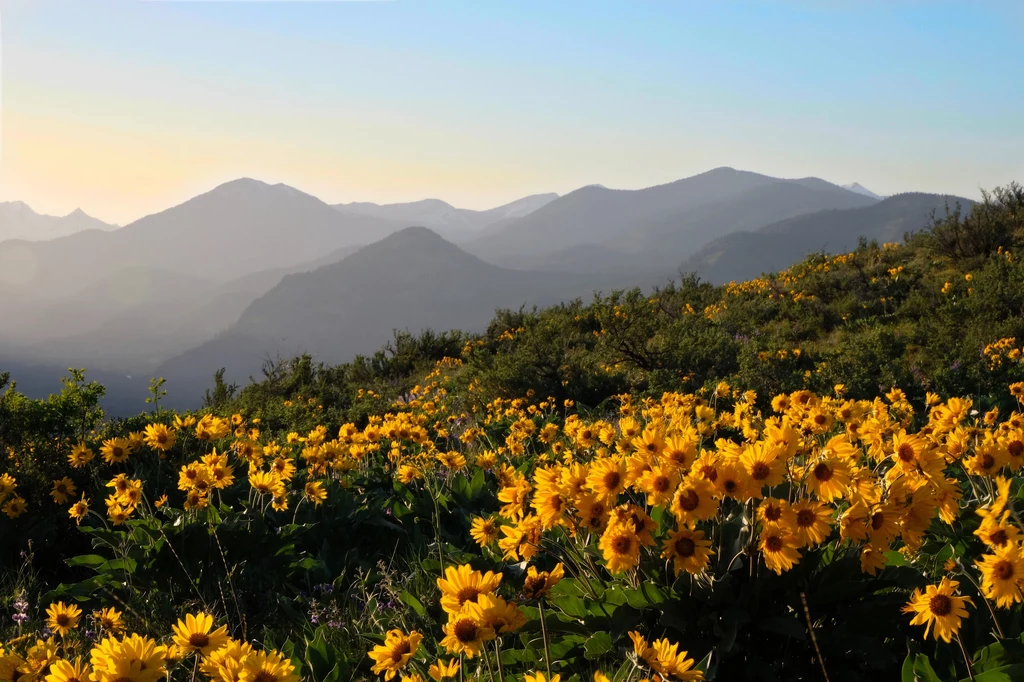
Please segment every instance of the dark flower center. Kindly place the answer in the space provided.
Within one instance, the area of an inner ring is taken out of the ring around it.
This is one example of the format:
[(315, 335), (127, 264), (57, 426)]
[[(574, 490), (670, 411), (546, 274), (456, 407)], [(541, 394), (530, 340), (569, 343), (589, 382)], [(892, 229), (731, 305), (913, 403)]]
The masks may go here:
[(475, 601), (479, 594), (479, 590), (475, 587), (469, 586), (459, 590), (456, 596), (460, 605), (466, 602)]
[(670, 486), (670, 482), (667, 476), (659, 476), (654, 479), (653, 485), (653, 489), (657, 492), (662, 493), (667, 491)]
[(751, 473), (751, 477), (755, 480), (761, 481), (767, 479), (771, 473), (770, 467), (765, 462), (756, 462), (752, 468)]
[(456, 639), (461, 643), (465, 645), (474, 641), (478, 638), (478, 626), (472, 620), (462, 619), (455, 624), (454, 632)]
[(192, 633), (189, 638), (189, 645), (198, 649), (201, 649), (209, 645), (210, 639), (208, 635), (204, 633)]
[(910, 462), (914, 460), (915, 456), (914, 447), (906, 443), (902, 443), (897, 450), (897, 455), (900, 460), (904, 462)]
[(688, 558), (694, 555), (696, 546), (692, 539), (685, 537), (680, 537), (674, 544), (674, 549), (679, 557)]
[(778, 536), (774, 535), (769, 535), (765, 540), (765, 545), (766, 549), (772, 552), (777, 552), (783, 549), (783, 543), (782, 539)]
[(885, 518), (883, 512), (877, 512), (871, 516), (871, 525), (874, 530), (880, 530), (884, 523)]
[(1005, 530), (1003, 529), (999, 529), (989, 534), (989, 540), (993, 545), (1002, 546), (1006, 544), (1009, 539)]
[(627, 554), (630, 550), (632, 543), (630, 537), (623, 535), (619, 535), (614, 538), (611, 544), (613, 551), (617, 554)]
[(617, 488), (621, 480), (621, 475), (616, 471), (611, 471), (606, 473), (603, 479), (603, 483), (608, 490), (613, 490)]
[(694, 511), (698, 506), (700, 501), (699, 497), (695, 491), (691, 489), (687, 489), (684, 493), (679, 496), (679, 506), (686, 511)]
[(411, 653), (411, 645), (409, 641), (403, 640), (392, 650), (392, 661), (396, 663), (400, 663), (405, 655)]
[(807, 509), (801, 509), (797, 514), (797, 522), (800, 527), (808, 527), (813, 525), (816, 519), (816, 515), (813, 510)]
[(831, 468), (824, 462), (821, 462), (814, 468), (813, 473), (814, 477), (821, 482), (825, 482), (831, 479), (833, 475)]
[(992, 573), (997, 579), (1004, 581), (1010, 580), (1014, 575), (1014, 568), (1012, 562), (1006, 560), (1002, 560), (995, 563)]
[(952, 609), (952, 601), (947, 595), (937, 594), (929, 600), (929, 609), (935, 616), (942, 617), (951, 613)]

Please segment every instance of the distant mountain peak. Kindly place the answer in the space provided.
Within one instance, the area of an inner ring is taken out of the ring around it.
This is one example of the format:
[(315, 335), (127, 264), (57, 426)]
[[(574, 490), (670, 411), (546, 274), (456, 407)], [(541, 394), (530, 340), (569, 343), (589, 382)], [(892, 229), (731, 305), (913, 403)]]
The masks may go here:
[(872, 198), (880, 200), (885, 198), (877, 194), (866, 188), (857, 182), (853, 182), (853, 183), (842, 185), (843, 188), (855, 193)]

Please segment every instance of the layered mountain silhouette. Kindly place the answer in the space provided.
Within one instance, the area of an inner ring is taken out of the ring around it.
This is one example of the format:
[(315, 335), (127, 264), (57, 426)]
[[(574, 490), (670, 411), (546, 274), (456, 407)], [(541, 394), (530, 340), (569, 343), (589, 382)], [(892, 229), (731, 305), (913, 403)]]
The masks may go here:
[(373, 217), (340, 213), (319, 199), (282, 184), (272, 185), (251, 179), (241, 179), (224, 184), (172, 208), (146, 217), (111, 232), (88, 231), (45, 242), (8, 241), (0, 244), (0, 274), (0, 287), (29, 291), (38, 296), (61, 296), (97, 281), (114, 270), (131, 266), (154, 267), (187, 276), (222, 282), (263, 270), (291, 266), (312, 260), (338, 248), (374, 241), (406, 225)]
[[(602, 290), (659, 285), (686, 270), (718, 283), (790, 266), (813, 251), (843, 252), (855, 247), (859, 237), (888, 241), (925, 226), (932, 209), (942, 210), (947, 198), (909, 193), (881, 200), (858, 184), (844, 188), (817, 178), (783, 179), (721, 167), (687, 179), (639, 190), (616, 190), (593, 184), (564, 195), (536, 194), (484, 212), (460, 209), (438, 199), (387, 205), (364, 203), (331, 205), (289, 186), (244, 179), (228, 182), (190, 200), (117, 229), (84, 227), (76, 215), (75, 233), (42, 241), (23, 238), (0, 241), (0, 369), (17, 369), (36, 386), (53, 386), (67, 366), (85, 366), (111, 384), (107, 404), (120, 415), (141, 408), (148, 377), (164, 375), (173, 396), (195, 403), (220, 367), (234, 383), (259, 375), (265, 360), (307, 352), (328, 363), (341, 362), (375, 351), (398, 330), (482, 330), (497, 308), (549, 305)], [(25, 210), (13, 203), (0, 205), (11, 214)]]
[(413, 202), (381, 205), (367, 202), (356, 202), (345, 204), (335, 204), (334, 208), (344, 213), (369, 216), (402, 223), (406, 225), (427, 227), (450, 239), (458, 240), (471, 238), (484, 229), (506, 224), (511, 221), (525, 216), (558, 198), (555, 192), (528, 196), (489, 210), (478, 211), (458, 208), (438, 199), (429, 199)]
[(879, 195), (856, 182), (853, 183), (842, 185), (843, 188), (856, 193), (875, 199), (880, 200), (885, 198)]
[(10, 240), (43, 241), (57, 238), (89, 230), (107, 231), (117, 229), (117, 225), (109, 224), (87, 215), (80, 208), (65, 216), (55, 216), (40, 214), (34, 211), (25, 202), (13, 201), (11, 202), (0, 202), (0, 242)]
[(265, 359), (307, 352), (331, 364), (349, 360), (357, 354), (370, 354), (392, 337), (394, 330), (482, 330), (498, 308), (551, 305), (578, 297), (589, 297), (594, 291), (646, 283), (640, 280), (601, 276), (519, 271), (497, 267), (470, 255), (428, 228), (411, 226), (334, 263), (306, 273), (285, 276), (280, 283), (245, 309), (234, 325), (218, 337), (166, 363), (158, 370), (175, 390), (208, 385), (214, 372), (224, 366), (228, 380), (239, 382), (259, 373)]
[[(873, 204), (872, 199), (816, 178), (785, 180), (730, 168), (720, 168), (685, 179), (640, 190), (613, 190), (598, 186), (585, 187), (558, 198), (520, 219), (465, 244), (466, 250), (492, 262), (506, 266), (595, 272), (626, 269), (672, 270), (707, 242), (731, 232), (755, 229), (766, 223), (827, 208), (851, 208)], [(575, 251), (586, 248), (596, 259), (590, 266)]]
[(707, 245), (682, 264), (681, 271), (695, 273), (703, 279), (718, 284), (734, 281), (745, 281), (766, 273), (785, 269), (814, 252), (845, 253), (856, 248), (860, 238), (881, 243), (903, 240), (905, 234), (920, 231), (927, 227), (933, 213), (943, 214), (947, 204), (950, 208), (958, 202), (967, 210), (972, 205), (971, 201), (960, 197), (906, 192), (865, 207), (842, 210), (826, 210), (772, 223), (752, 232), (737, 232), (718, 239)]

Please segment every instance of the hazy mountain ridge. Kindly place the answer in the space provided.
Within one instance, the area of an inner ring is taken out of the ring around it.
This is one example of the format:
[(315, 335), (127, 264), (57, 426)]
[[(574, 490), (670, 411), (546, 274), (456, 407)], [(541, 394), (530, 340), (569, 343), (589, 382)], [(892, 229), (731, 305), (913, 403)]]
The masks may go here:
[(427, 227), (455, 240), (469, 239), (485, 229), (523, 217), (558, 198), (555, 192), (528, 196), (491, 209), (480, 211), (458, 208), (442, 200), (428, 199), (412, 202), (388, 204), (378, 204), (370, 202), (354, 202), (346, 204), (336, 204), (332, 207), (344, 213), (363, 215), (394, 221), (409, 226), (420, 226)]
[(160, 369), (161, 375), (177, 377), (185, 385), (207, 386), (214, 371), (228, 366), (227, 379), (240, 382), (259, 372), (264, 359), (278, 355), (287, 356), (310, 351), (320, 360), (337, 363), (351, 359), (355, 354), (369, 354), (390, 338), (395, 328), (417, 332), (427, 329), (480, 331), (488, 322), (496, 309), (551, 305), (578, 297), (589, 297), (594, 290), (644, 283), (635, 279), (508, 270), (489, 264), (465, 252), (427, 228), (413, 226), (392, 235), (339, 262), (305, 273), (286, 276), (279, 284), (250, 305), (226, 333), (166, 363)]
[[(603, 290), (662, 284), (683, 268), (720, 282), (733, 270), (756, 274), (787, 267), (813, 250), (849, 250), (863, 231), (867, 237), (918, 228), (921, 206), (902, 195), (881, 201), (817, 178), (783, 179), (720, 167), (692, 177), (639, 190), (615, 190), (592, 184), (569, 193), (533, 195), (487, 211), (461, 210), (439, 200), (383, 205), (363, 203), (334, 206), (286, 185), (241, 178), (109, 233), (91, 230), (43, 242), (16, 240), (0, 244), (0, 360), (0, 366), (52, 367), (83, 366), (114, 376), (166, 376), (176, 396), (195, 400), (222, 366), (234, 382), (258, 374), (265, 358), (309, 352), (328, 363), (375, 351), (396, 329), (477, 330), (491, 319), (495, 308), (550, 305)], [(872, 216), (871, 208), (882, 218), (849, 220), (842, 216)]]
[(0, 242), (11, 240), (22, 240), (32, 242), (49, 240), (89, 230), (108, 231), (118, 229), (117, 225), (106, 223), (90, 216), (78, 209), (64, 216), (55, 216), (37, 213), (22, 201), (12, 201), (8, 202), (0, 202)]
[[(497, 232), (490, 232), (464, 245), (467, 250), (491, 262), (510, 267), (600, 272), (621, 262), (622, 267), (673, 271), (684, 259), (706, 243), (729, 232), (754, 229), (765, 223), (826, 208), (847, 208), (871, 204), (873, 200), (817, 178), (785, 180), (730, 168), (720, 168), (688, 178), (640, 190), (611, 190), (596, 186), (583, 187), (554, 201)], [(574, 251), (585, 247), (602, 255), (589, 270)], [(562, 252), (563, 261), (553, 255)]]

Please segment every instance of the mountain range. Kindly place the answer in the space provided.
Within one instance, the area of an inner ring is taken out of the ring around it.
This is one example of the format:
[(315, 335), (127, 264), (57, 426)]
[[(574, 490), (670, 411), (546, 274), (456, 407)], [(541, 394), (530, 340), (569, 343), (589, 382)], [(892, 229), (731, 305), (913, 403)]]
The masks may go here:
[(25, 203), (18, 201), (0, 202), (0, 242), (8, 240), (44, 241), (89, 230), (109, 231), (117, 229), (117, 225), (107, 224), (84, 213), (80, 208), (65, 216), (53, 216), (36, 213)]
[(911, 193), (880, 200), (859, 185), (844, 188), (817, 178), (783, 179), (721, 167), (680, 181), (639, 190), (614, 190), (593, 184), (564, 195), (536, 194), (487, 211), (471, 211), (435, 199), (399, 204), (354, 203), (331, 205), (289, 186), (244, 179), (228, 182), (190, 200), (117, 229), (89, 229), (45, 241), (13, 239), (0, 244), (0, 369), (19, 368), (36, 378), (44, 368), (82, 366), (116, 377), (135, 377), (118, 394), (135, 398), (150, 376), (164, 375), (173, 394), (196, 398), (223, 366), (229, 380), (242, 381), (259, 372), (265, 358), (308, 352), (329, 363), (374, 351), (397, 330), (481, 330), (499, 307), (544, 306), (603, 290), (660, 285), (682, 271), (695, 271), (714, 282), (745, 278), (789, 265), (815, 250), (846, 251), (862, 236), (886, 241), (925, 226), (929, 212), (947, 199)]

